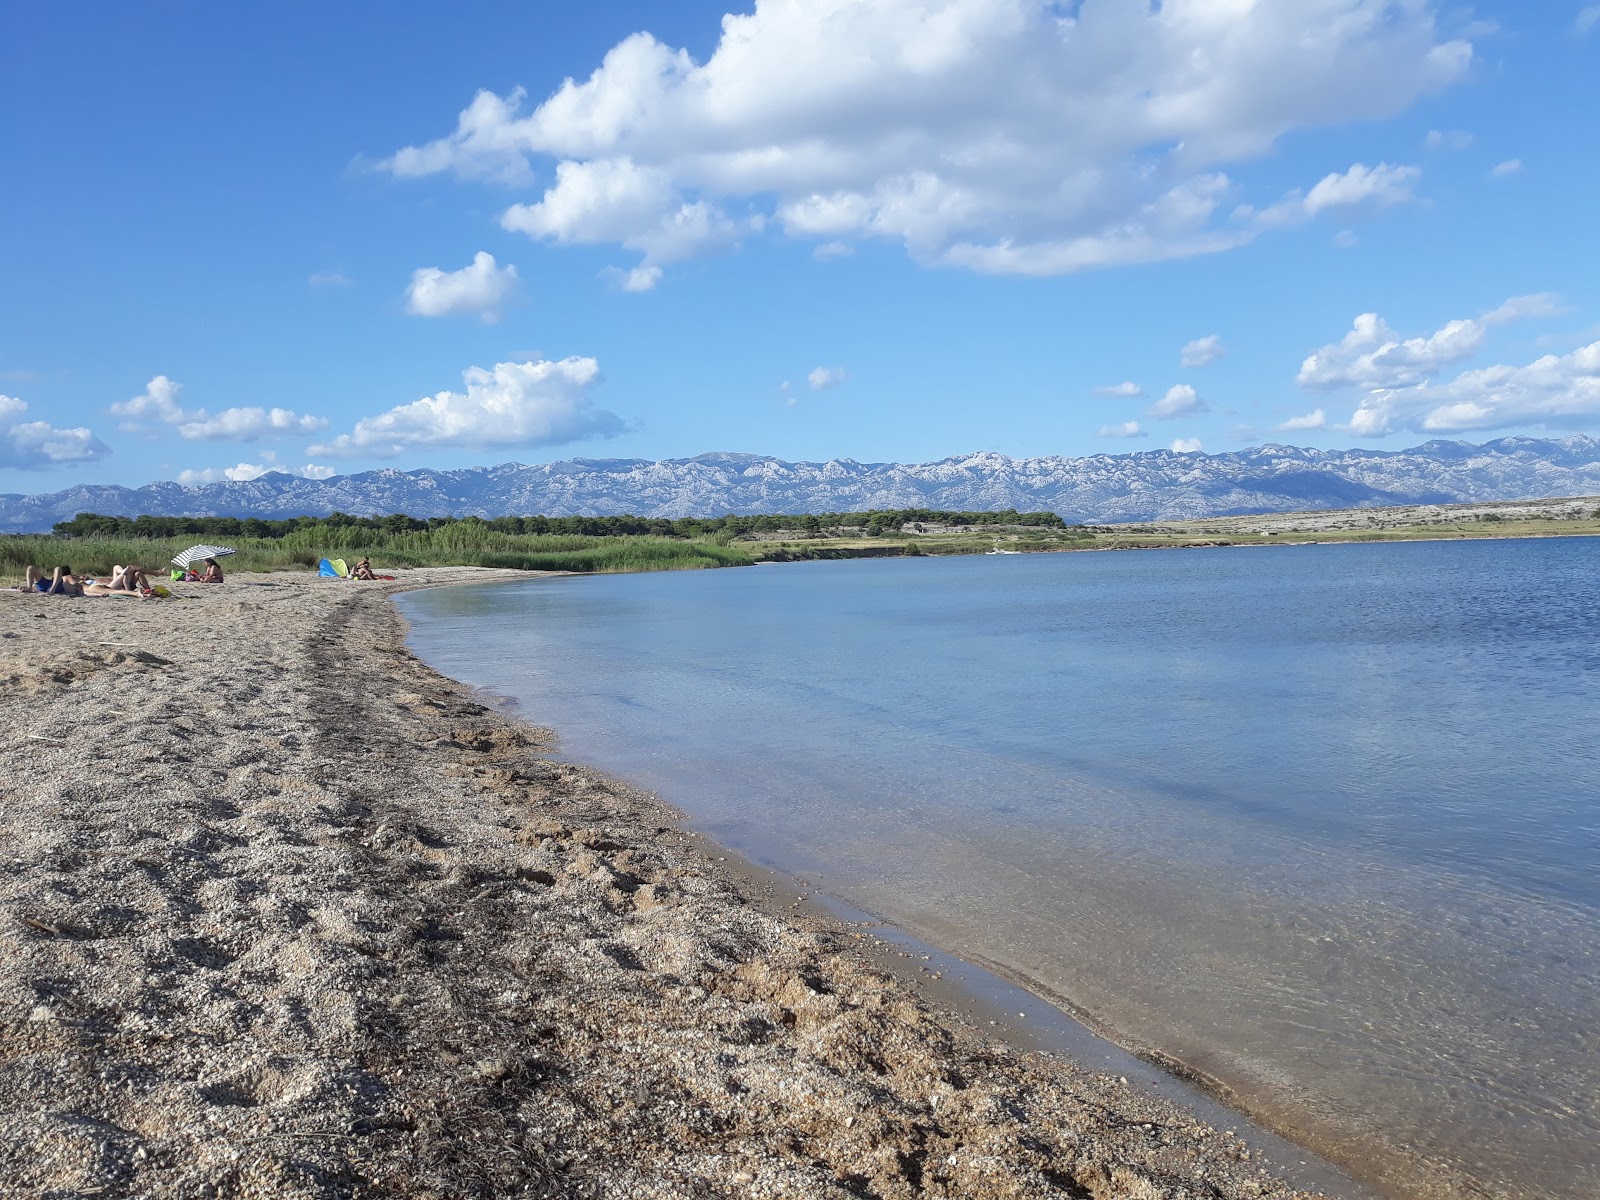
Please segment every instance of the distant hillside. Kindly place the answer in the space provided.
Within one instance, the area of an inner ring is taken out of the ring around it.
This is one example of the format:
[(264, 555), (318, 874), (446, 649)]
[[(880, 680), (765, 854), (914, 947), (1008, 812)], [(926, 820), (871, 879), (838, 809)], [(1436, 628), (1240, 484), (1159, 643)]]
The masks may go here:
[(0, 495), (0, 532), (38, 532), (84, 511), (115, 515), (262, 516), (407, 513), (413, 516), (588, 515), (705, 516), (731, 513), (791, 513), (916, 507), (963, 510), (1055, 511), (1071, 522), (1149, 521), (1282, 511), (1600, 494), (1600, 440), (1578, 434), (1561, 439), (1503, 438), (1482, 445), (1436, 440), (1411, 449), (1329, 451), (1273, 445), (1220, 454), (1178, 454), (1167, 451), (1019, 459), (982, 452), (923, 464), (797, 463), (757, 455), (713, 453), (683, 460), (572, 460), (529, 466), (514, 463), (450, 471), (382, 469), (317, 481), (275, 473), (254, 480), (190, 487), (164, 481), (136, 489), (86, 484), (46, 495)]

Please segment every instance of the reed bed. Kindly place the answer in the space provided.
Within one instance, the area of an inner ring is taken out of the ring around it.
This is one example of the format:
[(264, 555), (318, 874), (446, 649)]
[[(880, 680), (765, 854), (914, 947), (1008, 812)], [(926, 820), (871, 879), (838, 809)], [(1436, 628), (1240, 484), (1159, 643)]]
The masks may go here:
[[(377, 570), (399, 567), (474, 566), (595, 573), (652, 571), (750, 565), (753, 558), (739, 550), (708, 541), (640, 536), (596, 537), (499, 533), (477, 524), (462, 523), (434, 529), (392, 534), (365, 529), (331, 528), (297, 531), (281, 538), (234, 538), (221, 541), (237, 552), (226, 560), (224, 569), (250, 571), (314, 569), (321, 558), (371, 558)], [(80, 574), (105, 574), (116, 564), (134, 563), (150, 571), (164, 570), (173, 557), (199, 540), (191, 535), (177, 538), (110, 538), (19, 535), (0, 537), (0, 573), (20, 578), (27, 563), (47, 569), (67, 564)]]

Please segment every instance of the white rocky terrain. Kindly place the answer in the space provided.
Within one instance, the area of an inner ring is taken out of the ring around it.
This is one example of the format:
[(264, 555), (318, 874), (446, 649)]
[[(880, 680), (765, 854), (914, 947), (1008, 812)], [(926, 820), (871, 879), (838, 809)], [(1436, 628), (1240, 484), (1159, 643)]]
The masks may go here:
[(1013, 458), (985, 451), (921, 464), (865, 464), (848, 459), (809, 464), (750, 454), (715, 453), (667, 461), (578, 459), (535, 465), (510, 464), (447, 471), (383, 469), (316, 480), (272, 473), (253, 480), (191, 487), (164, 481), (136, 489), (87, 484), (40, 496), (0, 495), (0, 532), (38, 532), (78, 514), (290, 517), (344, 512), (357, 515), (632, 515), (670, 517), (755, 513), (854, 511), (876, 508), (1054, 511), (1070, 521), (1098, 523), (1185, 519), (1258, 513), (1576, 496), (1600, 494), (1600, 440), (1575, 434), (1561, 439), (1506, 437), (1480, 445), (1438, 440), (1405, 450), (1324, 450), (1273, 445), (1215, 454), (1154, 451), (1081, 457)]

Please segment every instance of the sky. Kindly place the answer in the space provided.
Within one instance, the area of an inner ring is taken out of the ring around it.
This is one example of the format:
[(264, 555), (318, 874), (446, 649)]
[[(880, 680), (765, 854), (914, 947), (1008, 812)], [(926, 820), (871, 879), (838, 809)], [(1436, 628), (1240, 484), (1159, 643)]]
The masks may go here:
[(810, 461), (918, 462), (987, 450), (1022, 457), (1160, 450), (1215, 453), (1264, 443), (1398, 449), (1431, 439), (1600, 433), (1599, 3), (1442, 4), (1421, 0), (832, 0), (389, 3), (0, 0), (0, 492), (38, 493), (85, 483), (207, 482), (279, 470), (310, 475), (583, 458), (678, 458), (723, 450)]

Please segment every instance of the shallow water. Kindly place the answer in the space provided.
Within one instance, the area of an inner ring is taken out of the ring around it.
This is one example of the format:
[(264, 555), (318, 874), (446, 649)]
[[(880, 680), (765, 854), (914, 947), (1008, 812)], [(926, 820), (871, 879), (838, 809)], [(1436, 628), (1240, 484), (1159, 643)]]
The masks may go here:
[(841, 562), (657, 575), (565, 578), (413, 593), (402, 598), (418, 653), (448, 674), (517, 698), (527, 719), (559, 729), (564, 751), (659, 791), (719, 840), (969, 956), (1021, 974), (1086, 1010), (1125, 1040), (1161, 1049), (1228, 1084), (1246, 1104), (1371, 1178), (1413, 1191), (1435, 1161), (1464, 1173), (1493, 1195), (1592, 1199), (1600, 1191), (1600, 703), (1600, 539), (1547, 539)]

